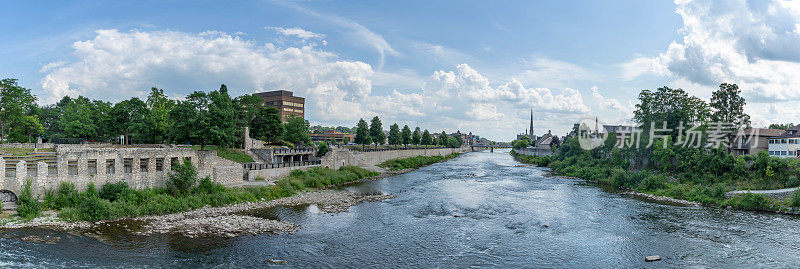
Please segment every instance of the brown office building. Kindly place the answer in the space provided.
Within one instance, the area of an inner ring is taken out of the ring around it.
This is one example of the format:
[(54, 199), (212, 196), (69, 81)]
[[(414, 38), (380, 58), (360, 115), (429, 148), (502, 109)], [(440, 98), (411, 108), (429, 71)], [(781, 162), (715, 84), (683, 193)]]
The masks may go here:
[(290, 116), (304, 117), (304, 105), (305, 99), (301, 97), (295, 97), (291, 91), (278, 90), (280, 91), (274, 91), (259, 93), (255, 93), (264, 100), (264, 106), (272, 106), (278, 108), (283, 122), (286, 122)]

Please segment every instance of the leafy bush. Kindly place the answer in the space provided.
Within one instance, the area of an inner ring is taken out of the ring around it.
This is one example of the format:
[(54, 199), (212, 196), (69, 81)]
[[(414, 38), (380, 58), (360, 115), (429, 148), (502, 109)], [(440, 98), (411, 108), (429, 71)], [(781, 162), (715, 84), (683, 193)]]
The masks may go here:
[(123, 181), (113, 183), (107, 183), (102, 186), (99, 194), (100, 198), (102, 198), (112, 202), (116, 201), (119, 198), (124, 196), (130, 189), (127, 183)]
[(316, 156), (319, 157), (325, 156), (330, 150), (330, 148), (326, 142), (320, 142), (317, 150)]
[(378, 166), (386, 168), (390, 168), (392, 170), (396, 170), (414, 168), (418, 168), (422, 166), (431, 164), (454, 158), (460, 155), (460, 153), (453, 153), (446, 156), (420, 156), (405, 158), (395, 159), (389, 160), (378, 165)]
[(756, 210), (761, 209), (768, 208), (769, 204), (768, 200), (764, 195), (751, 193), (747, 192), (740, 196), (736, 196), (729, 199), (723, 204), (734, 208), (746, 210)]
[(80, 212), (77, 208), (69, 207), (65, 207), (61, 209), (61, 211), (56, 215), (60, 218), (67, 221), (73, 222), (82, 220), (82, 217)]
[(169, 179), (166, 183), (167, 189), (175, 196), (182, 195), (186, 195), (194, 186), (197, 180), (197, 173), (196, 169), (188, 159), (184, 159), (184, 163), (176, 166), (175, 165), (174, 172), (169, 175)]
[(41, 205), (37, 199), (37, 198), (33, 196), (31, 187), (32, 183), (31, 179), (27, 179), (25, 183), (18, 199), (18, 207), (17, 211), (19, 215), (23, 218), (28, 219), (32, 219), (40, 215), (42, 210)]
[(649, 175), (640, 182), (639, 182), (637, 190), (644, 191), (651, 191), (661, 189), (665, 187), (665, 182), (667, 182), (667, 177), (660, 175)]
[(111, 209), (111, 203), (107, 200), (103, 199), (98, 196), (88, 195), (84, 197), (78, 207), (80, 215), (83, 220), (91, 221), (95, 221), (109, 218)]
[(74, 183), (70, 182), (62, 182), (59, 186), (57, 194), (59, 194), (55, 198), (54, 207), (51, 207), (51, 209), (60, 209), (66, 207), (75, 207), (80, 200), (79, 193), (76, 188)]
[(800, 189), (798, 189), (793, 192), (793, 193), (790, 200), (790, 206), (795, 207), (800, 207)]

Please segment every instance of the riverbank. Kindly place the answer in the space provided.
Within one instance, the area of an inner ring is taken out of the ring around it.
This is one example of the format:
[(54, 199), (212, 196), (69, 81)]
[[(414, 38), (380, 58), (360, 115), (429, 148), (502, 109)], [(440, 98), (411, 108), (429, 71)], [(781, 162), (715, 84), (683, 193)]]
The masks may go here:
[[(630, 172), (621, 169), (617, 169), (607, 176), (602, 176), (598, 173), (583, 173), (584, 170), (594, 172), (595, 168), (560, 171), (551, 167), (552, 161), (550, 157), (534, 157), (517, 154), (512, 151), (511, 155), (519, 162), (547, 168), (551, 170), (550, 176), (555, 176), (586, 181), (605, 185), (619, 190), (621, 194), (636, 196), (657, 202), (668, 203), (687, 206), (702, 206), (718, 208), (735, 209), (793, 215), (800, 214), (796, 208), (789, 206), (793, 197), (777, 198), (768, 197), (761, 194), (744, 192), (740, 195), (725, 197), (727, 193), (723, 187), (719, 185), (705, 187), (701, 186), (691, 186), (678, 183), (676, 178), (646, 171)], [(630, 180), (631, 177), (644, 177), (635, 188), (620, 187), (625, 180)]]
[[(290, 196), (275, 199), (261, 198), (255, 201), (248, 201), (215, 207), (208, 205), (188, 211), (157, 215), (118, 218), (95, 221), (66, 221), (58, 216), (56, 211), (43, 211), (39, 217), (28, 220), (19, 217), (0, 219), (0, 229), (40, 228), (61, 231), (80, 233), (96, 230), (104, 226), (117, 226), (129, 233), (137, 235), (172, 234), (188, 237), (232, 237), (249, 234), (278, 233), (290, 233), (299, 227), (291, 223), (261, 218), (247, 215), (248, 212), (284, 206), (316, 205), (322, 213), (338, 213), (345, 212), (352, 206), (359, 203), (381, 201), (396, 197), (390, 194), (359, 194), (345, 190), (334, 190), (334, 188), (354, 183), (360, 180), (377, 180), (417, 170), (418, 167), (395, 170), (385, 169), (368, 177), (359, 177), (354, 180), (343, 180), (317, 187), (319, 180), (330, 183), (328, 180), (318, 178), (309, 183), (308, 177), (317, 176), (315, 172), (299, 171), (282, 180), (286, 186), (290, 185), (302, 189), (305, 184), (312, 188)], [(451, 159), (456, 156), (449, 156), (438, 161)], [(352, 170), (355, 168), (347, 168), (344, 170)]]

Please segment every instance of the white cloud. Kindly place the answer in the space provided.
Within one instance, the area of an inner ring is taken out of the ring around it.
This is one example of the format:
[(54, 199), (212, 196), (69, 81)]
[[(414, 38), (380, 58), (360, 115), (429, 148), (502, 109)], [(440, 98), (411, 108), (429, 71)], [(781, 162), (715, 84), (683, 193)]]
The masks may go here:
[(384, 62), (386, 54), (395, 55), (400, 55), (382, 36), (370, 30), (364, 26), (350, 19), (332, 14), (327, 14), (314, 11), (288, 1), (275, 1), (274, 3), (288, 7), (304, 14), (324, 20), (343, 29), (345, 33), (359, 40), (360, 42), (368, 45), (377, 51), (380, 57), (378, 68), (378, 70), (381, 70)]
[(42, 80), (42, 86), (47, 94), (42, 101), (54, 102), (65, 95), (86, 95), (93, 98), (112, 100), (126, 99), (132, 95), (143, 96), (150, 87), (155, 86), (182, 94), (195, 90), (206, 90), (222, 83), (228, 85), (232, 95), (279, 89), (294, 91), (298, 95), (306, 97), (310, 117), (325, 120), (334, 119), (347, 120), (362, 112), (359, 103), (370, 95), (372, 68), (363, 62), (337, 60), (335, 55), (309, 46), (284, 48), (278, 48), (269, 43), (262, 45), (239, 37), (211, 31), (198, 34), (168, 31), (142, 32), (137, 31), (123, 32), (113, 30), (98, 30), (94, 38), (73, 43), (75, 62), (48, 64), (42, 69), (48, 72)]
[(302, 39), (325, 39), (325, 34), (316, 33), (309, 31), (296, 27), (291, 28), (273, 27), (267, 27), (267, 29), (271, 29), (285, 36), (292, 37), (296, 37)]
[(612, 98), (605, 97), (599, 92), (599, 88), (596, 86), (592, 86), (591, 89), (593, 98), (601, 107), (619, 115), (621, 117), (615, 120), (630, 120), (633, 116), (633, 111), (635, 107), (633, 103), (629, 101), (623, 105), (619, 100)]
[(796, 3), (784, 1), (703, 0), (699, 1), (676, 1), (678, 14), (683, 18), (683, 40), (671, 43), (666, 51), (656, 58), (654, 69), (658, 73), (683, 78), (702, 85), (713, 86), (726, 82), (739, 84), (744, 94), (754, 101), (779, 100), (799, 100), (800, 96), (800, 54), (800, 12)]

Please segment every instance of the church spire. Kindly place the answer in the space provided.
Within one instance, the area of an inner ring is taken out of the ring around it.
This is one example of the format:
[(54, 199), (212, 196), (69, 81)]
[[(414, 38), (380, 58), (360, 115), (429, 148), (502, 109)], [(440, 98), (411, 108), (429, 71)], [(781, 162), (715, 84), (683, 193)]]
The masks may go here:
[(534, 134), (533, 116), (532, 108), (530, 111), (531, 115), (530, 122), (529, 133), (531, 137), (532, 138)]

